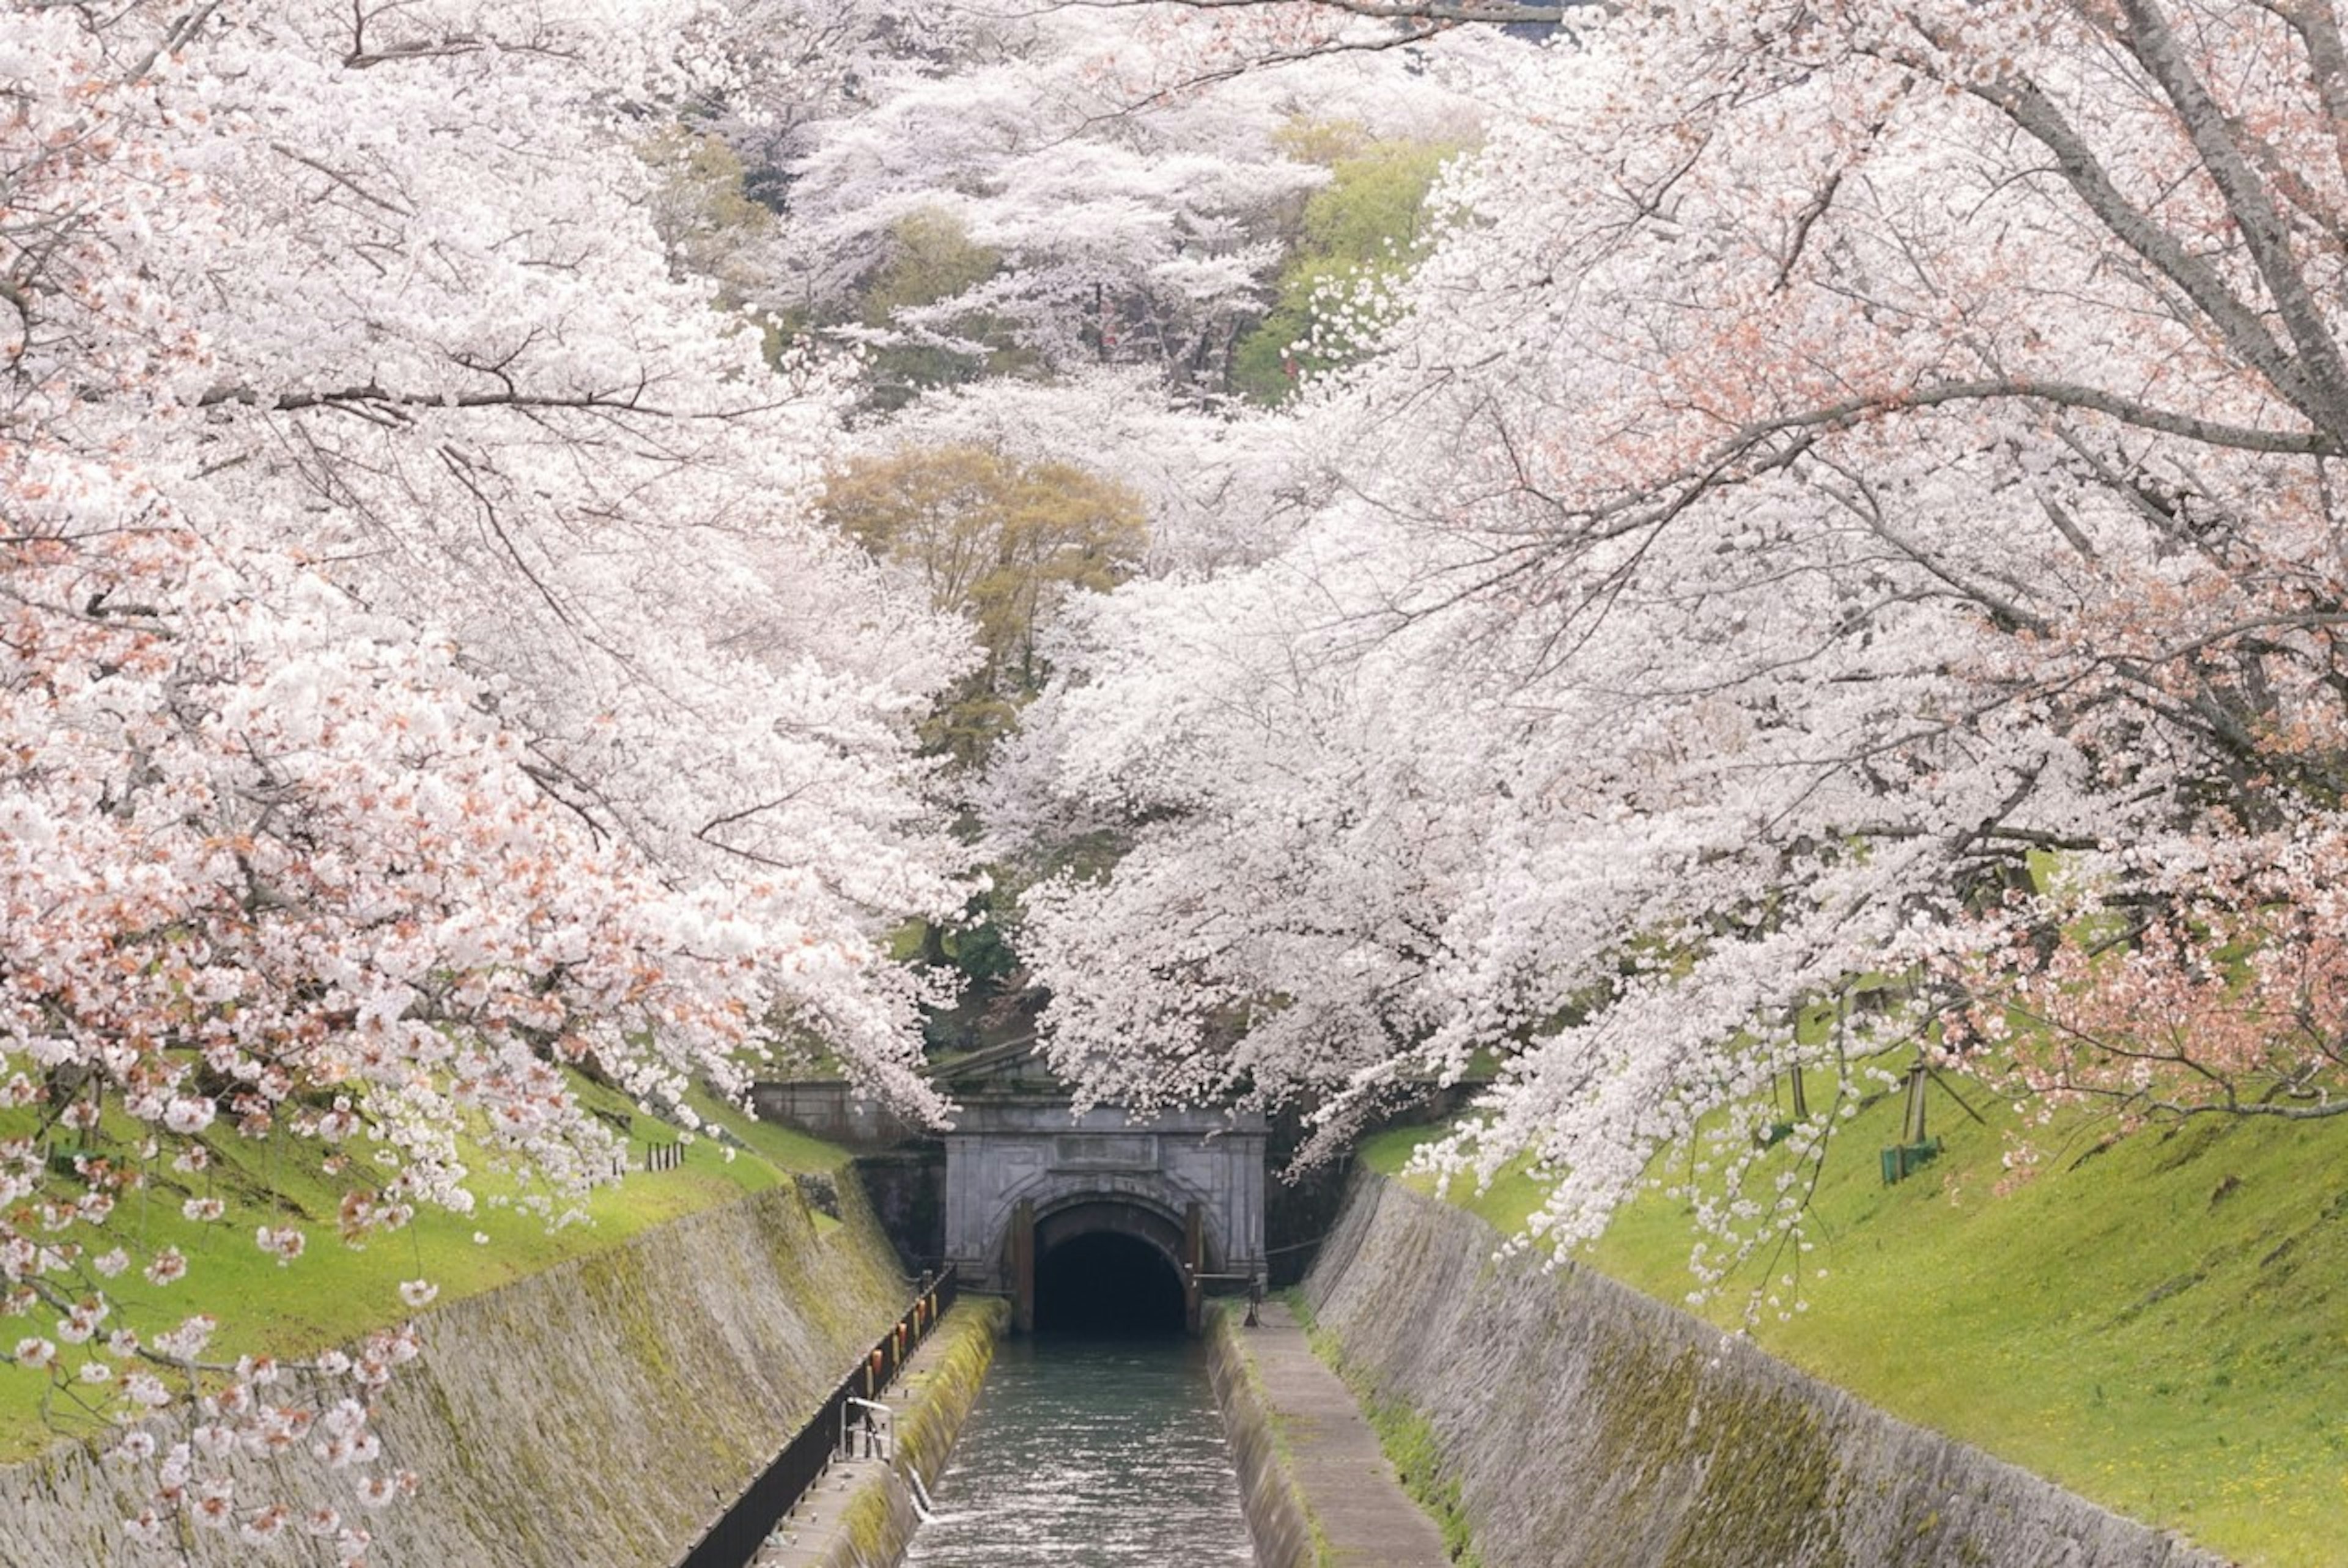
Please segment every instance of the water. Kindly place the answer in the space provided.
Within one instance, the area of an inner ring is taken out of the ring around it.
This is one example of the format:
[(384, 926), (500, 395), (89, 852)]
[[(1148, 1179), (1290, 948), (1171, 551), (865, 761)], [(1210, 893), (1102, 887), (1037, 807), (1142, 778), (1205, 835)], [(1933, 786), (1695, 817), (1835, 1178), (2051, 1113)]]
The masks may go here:
[(989, 1379), (933, 1493), (939, 1518), (918, 1530), (905, 1562), (915, 1568), (1113, 1568), (1253, 1563), (1232, 1464), (1199, 1343), (1185, 1337), (1110, 1339), (1047, 1335), (1002, 1342)]

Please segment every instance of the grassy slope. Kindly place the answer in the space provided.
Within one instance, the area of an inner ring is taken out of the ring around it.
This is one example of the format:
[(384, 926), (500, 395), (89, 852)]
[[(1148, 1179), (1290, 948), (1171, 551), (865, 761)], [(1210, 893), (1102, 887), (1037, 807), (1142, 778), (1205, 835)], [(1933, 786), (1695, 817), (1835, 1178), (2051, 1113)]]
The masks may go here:
[[(344, 1191), (358, 1183), (355, 1172), (337, 1180), (318, 1172), (314, 1151), (281, 1154), (223, 1132), (208, 1137), (216, 1163), (209, 1174), (187, 1175), (161, 1168), (149, 1193), (126, 1197), (108, 1229), (139, 1255), (170, 1244), (180, 1246), (191, 1261), (187, 1278), (165, 1290), (148, 1286), (134, 1270), (114, 1280), (115, 1293), (142, 1328), (163, 1327), (185, 1315), (210, 1312), (223, 1325), (209, 1353), (229, 1358), (252, 1350), (293, 1357), (355, 1340), (369, 1330), (412, 1317), (396, 1293), (400, 1281), (423, 1277), (438, 1286), (442, 1304), (495, 1287), (563, 1261), (611, 1247), (653, 1226), (778, 1185), (797, 1171), (829, 1171), (846, 1163), (845, 1152), (698, 1096), (693, 1107), (747, 1145), (729, 1160), (716, 1140), (703, 1138), (688, 1145), (680, 1167), (649, 1174), (643, 1170), (646, 1144), (675, 1142), (675, 1128), (635, 1111), (622, 1095), (582, 1081), (573, 1089), (590, 1107), (632, 1117), (629, 1173), (619, 1184), (599, 1188), (582, 1206), (593, 1222), (550, 1232), (546, 1219), (488, 1200), (469, 1216), (427, 1210), (401, 1231), (351, 1248), (338, 1240), (335, 1218)], [(43, 1376), (0, 1366), (0, 1463), (23, 1459), (90, 1425), (69, 1412), (42, 1413)], [(254, 1230), (262, 1224), (299, 1224), (310, 1235), (304, 1255), (283, 1266), (253, 1245)], [(180, 1212), (183, 1198), (216, 1196), (228, 1204), (224, 1219), (209, 1226), (186, 1220)], [(487, 1177), (478, 1184), (485, 1199), (514, 1189)]]
[[(2216, 1550), (2264, 1568), (2308, 1568), (2343, 1561), (2348, 1511), (2348, 1125), (2205, 1122), (2139, 1134), (2099, 1153), (2082, 1136), (2019, 1192), (1993, 1196), (2005, 1132), (1971, 1122), (1937, 1092), (1931, 1114), (1947, 1156), (1894, 1188), (1880, 1184), (1876, 1152), (1897, 1135), (1897, 1102), (1879, 1102), (1845, 1127), (1830, 1154), (1814, 1209), (1817, 1248), (1803, 1264), (1802, 1308), (1785, 1319), (1766, 1311), (1753, 1332), (1765, 1347), (1896, 1413), (1972, 1442), (2131, 1515), (2173, 1528)], [(1653, 1192), (1625, 1208), (1592, 1252), (1598, 1267), (1667, 1301), (1684, 1298), (1691, 1231), (1683, 1209)], [(1519, 1172), (1481, 1194), (1451, 1194), (1505, 1229), (1518, 1225), (1540, 1198), (1539, 1184)], [(1384, 1134), (1364, 1151), (1374, 1167), (1397, 1171), (1425, 1129)], [(1744, 1277), (1698, 1309), (1726, 1324), (1740, 1322), (1756, 1280)]]

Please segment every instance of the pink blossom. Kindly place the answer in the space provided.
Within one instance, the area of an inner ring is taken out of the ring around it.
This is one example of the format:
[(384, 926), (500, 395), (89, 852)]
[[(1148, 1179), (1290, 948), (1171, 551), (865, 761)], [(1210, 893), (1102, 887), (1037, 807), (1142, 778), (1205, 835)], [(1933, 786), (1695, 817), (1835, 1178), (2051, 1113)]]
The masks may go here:
[(263, 1225), (256, 1229), (256, 1244), (263, 1250), (276, 1255), (282, 1267), (301, 1255), (306, 1246), (307, 1235), (298, 1227), (290, 1226), (275, 1227)]

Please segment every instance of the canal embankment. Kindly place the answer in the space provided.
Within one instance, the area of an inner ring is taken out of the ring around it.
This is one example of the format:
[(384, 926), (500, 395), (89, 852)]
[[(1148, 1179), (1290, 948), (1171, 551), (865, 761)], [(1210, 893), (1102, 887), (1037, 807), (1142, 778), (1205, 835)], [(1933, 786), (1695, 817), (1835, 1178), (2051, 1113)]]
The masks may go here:
[(1451, 1561), (1440, 1529), (1407, 1495), (1351, 1390), (1316, 1355), (1285, 1302), (1266, 1301), (1254, 1326), (1229, 1309), (1217, 1313), (1209, 1328), (1210, 1372), (1231, 1445), (1260, 1568), (1443, 1568)]
[[(375, 1541), (368, 1561), (390, 1568), (668, 1568), (803, 1424), (903, 1309), (907, 1287), (893, 1252), (851, 1184), (839, 1188), (836, 1217), (811, 1207), (798, 1187), (788, 1184), (650, 1230), (619, 1245), (420, 1315), (421, 1356), (392, 1381), (374, 1422), (386, 1452), (418, 1476), (416, 1498), (365, 1517)], [(145, 1502), (133, 1478), (80, 1443), (62, 1443), (38, 1458), (0, 1470), (0, 1568), (57, 1568), (130, 1561), (121, 1523)], [(350, 1483), (305, 1445), (247, 1465), (239, 1491), (328, 1501), (347, 1495)], [(197, 1564), (246, 1563), (252, 1552), (232, 1532), (191, 1533), (187, 1554)], [(332, 1541), (285, 1540), (273, 1562), (331, 1564)]]
[(907, 1361), (899, 1379), (881, 1399), (891, 1410), (886, 1448), (839, 1459), (775, 1532), (755, 1568), (884, 1568), (900, 1561), (922, 1518), (915, 1480), (923, 1492), (934, 1488), (983, 1385), (998, 1342), (1009, 1324), (1009, 1305), (997, 1297), (964, 1296), (955, 1303)]
[[(1303, 1289), (1327, 1346), (1356, 1387), (1415, 1411), (1429, 1430), (1428, 1451), (1457, 1502), (1481, 1568), (2217, 1568), (2220, 1560), (1946, 1437), (1894, 1419), (1721, 1331), (1583, 1268), (1545, 1269), (1537, 1255), (1501, 1256), (1503, 1237), (1474, 1214), (1363, 1172)], [(1929, 1324), (1918, 1324), (1918, 1354), (1929, 1354)], [(1313, 1502), (1324, 1532), (1334, 1511)]]

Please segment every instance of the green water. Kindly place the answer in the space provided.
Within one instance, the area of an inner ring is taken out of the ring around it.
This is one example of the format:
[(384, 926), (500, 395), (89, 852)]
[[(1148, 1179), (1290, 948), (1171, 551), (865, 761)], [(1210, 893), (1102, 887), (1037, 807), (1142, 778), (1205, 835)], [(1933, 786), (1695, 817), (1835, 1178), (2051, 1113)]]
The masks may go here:
[(918, 1531), (905, 1562), (919, 1568), (1183, 1568), (1254, 1563), (1231, 1454), (1208, 1379), (1203, 1348), (1186, 1337), (1111, 1339), (1045, 1335), (1002, 1343), (985, 1389), (933, 1493), (939, 1517)]

